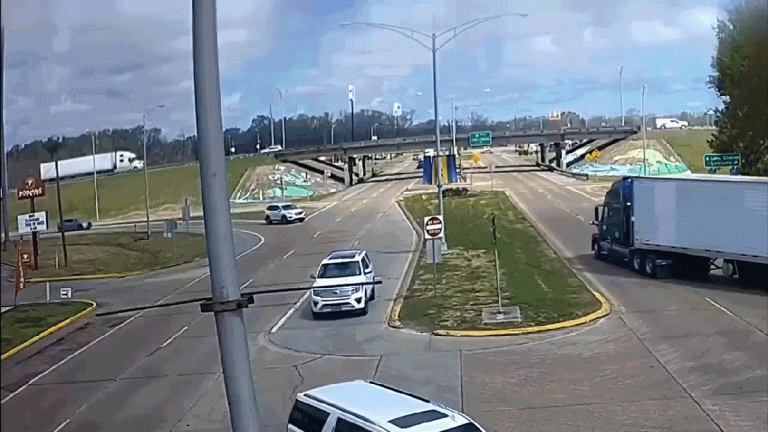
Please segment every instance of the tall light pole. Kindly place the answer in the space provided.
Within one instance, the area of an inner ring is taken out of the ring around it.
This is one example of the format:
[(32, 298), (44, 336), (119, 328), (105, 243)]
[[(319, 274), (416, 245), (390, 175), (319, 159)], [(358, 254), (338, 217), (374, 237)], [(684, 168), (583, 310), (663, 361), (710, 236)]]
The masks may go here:
[(274, 130), (273, 119), (272, 110), (272, 106), (270, 103), (269, 107), (270, 111), (270, 121), (271, 141), (271, 146), (274, 147)]
[(349, 97), (351, 108), (351, 137), (350, 142), (354, 142), (354, 111), (355, 93), (355, 89), (354, 85), (349, 85), (348, 88)]
[[(2, 156), (0, 159), (0, 179), (2, 194), (2, 224), (3, 233), (2, 250), (6, 252), (9, 234), (8, 203), (7, 164), (6, 151), (4, 143), (4, 110), (0, 109), (0, 148), (2, 151)], [(0, 29), (0, 70), (5, 74), (4, 63), (4, 25)], [(0, 101), (5, 107), (3, 98), (4, 88), (4, 79), (0, 78)]]
[(374, 130), (378, 123), (374, 123), (371, 128), (371, 140), (374, 140), (375, 135), (374, 134)]
[(285, 110), (284, 97), (286, 93), (287, 95), (287, 90), (282, 90), (278, 88), (276, 88), (280, 96), (280, 97), (282, 108), (283, 117), (282, 122), (282, 147), (283, 151), (285, 148), (285, 144), (286, 140), (285, 135), (285, 123), (286, 119), (285, 114)]
[(452, 110), (451, 108), (452, 118), (452, 152), (455, 155), (457, 151), (456, 142), (456, 130), (455, 115), (455, 111), (458, 107), (455, 107), (455, 102), (454, 98), (451, 98), (451, 102)]
[[(435, 129), (436, 153), (439, 159), (441, 155), (440, 138), (440, 128), (438, 110), (437, 91), (436, 58), (437, 51), (454, 38), (473, 27), (490, 20), (506, 16), (515, 16), (526, 17), (528, 14), (512, 13), (506, 13), (472, 20), (446, 30), (438, 34), (432, 33), (431, 35), (408, 28), (381, 23), (361, 22), (341, 23), (340, 26), (360, 25), (390, 30), (398, 33), (417, 42), (422, 46), (430, 50), (432, 54), (433, 84), (433, 98)], [(442, 191), (443, 187), (442, 182), (442, 165), (438, 163), (437, 175), (438, 193), (438, 197), (441, 217), (444, 215)], [(439, 45), (437, 45), (437, 38), (445, 35), (449, 33), (453, 34), (445, 40)], [(418, 35), (431, 40), (431, 47), (414, 36)], [(446, 235), (444, 234), (442, 243), (444, 248)], [(444, 224), (444, 233), (446, 232), (446, 228)]]
[(248, 338), (243, 309), (249, 305), (242, 297), (238, 288), (237, 271), (229, 198), (227, 191), (227, 172), (222, 140), (221, 95), (219, 76), (218, 49), (216, 21), (216, 2), (208, 0), (192, 0), (193, 70), (196, 121), (200, 147), (200, 177), (206, 245), (210, 272), (211, 300), (200, 305), (202, 312), (213, 312), (216, 325), (224, 385), (229, 411), (231, 430), (235, 432), (252, 432), (260, 429), (257, 399), (251, 370), (252, 366), (248, 346)]
[(641, 102), (642, 116), (643, 142), (643, 174), (647, 176), (646, 159), (646, 123), (644, 105), (645, 93), (646, 85), (643, 85), (642, 92)]
[(99, 221), (99, 213), (98, 194), (97, 185), (96, 166), (95, 137), (95, 133), (91, 134), (92, 142), (93, 167), (94, 195), (95, 193), (95, 210), (96, 220)]
[(334, 129), (336, 125), (336, 123), (334, 122), (332, 123), (331, 132), (331, 147), (335, 146), (334, 145)]
[(624, 116), (623, 103), (623, 76), (622, 78), (623, 72), (623, 65), (619, 67), (620, 87), (620, 98), (621, 120), (621, 125), (624, 126), (625, 124)]
[(164, 108), (166, 105), (157, 105), (147, 109), (142, 118), (143, 151), (144, 162), (143, 169), (144, 173), (145, 195), (146, 222), (147, 228), (147, 239), (151, 238), (151, 231), (149, 207), (148, 182), (148, 176), (147, 172), (148, 166), (147, 153), (146, 130), (146, 116), (148, 112), (156, 108)]

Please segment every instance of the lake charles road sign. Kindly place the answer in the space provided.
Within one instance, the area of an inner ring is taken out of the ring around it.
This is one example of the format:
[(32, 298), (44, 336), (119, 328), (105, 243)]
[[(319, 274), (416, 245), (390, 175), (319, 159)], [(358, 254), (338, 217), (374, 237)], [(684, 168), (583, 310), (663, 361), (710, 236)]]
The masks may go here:
[(443, 237), (444, 233), (443, 226), (443, 221), (441, 216), (430, 216), (424, 218), (424, 230), (426, 239), (434, 239)]

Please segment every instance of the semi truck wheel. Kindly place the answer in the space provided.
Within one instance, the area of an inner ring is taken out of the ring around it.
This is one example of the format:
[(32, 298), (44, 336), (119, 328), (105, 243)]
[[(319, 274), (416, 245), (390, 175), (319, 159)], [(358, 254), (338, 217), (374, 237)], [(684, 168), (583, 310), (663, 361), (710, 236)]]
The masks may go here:
[(645, 274), (652, 278), (656, 278), (657, 276), (656, 255), (648, 255), (645, 257), (644, 268)]
[(644, 263), (644, 255), (641, 251), (637, 251), (632, 254), (631, 261), (632, 267), (635, 272), (639, 273), (643, 273), (644, 267), (643, 269)]

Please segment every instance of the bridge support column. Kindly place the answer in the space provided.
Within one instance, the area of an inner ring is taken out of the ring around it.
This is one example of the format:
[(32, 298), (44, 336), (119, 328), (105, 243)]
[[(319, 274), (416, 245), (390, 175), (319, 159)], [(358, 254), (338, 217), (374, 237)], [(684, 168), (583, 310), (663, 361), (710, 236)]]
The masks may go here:
[(368, 178), (367, 166), (366, 159), (367, 161), (367, 156), (363, 155), (365, 156), (362, 156), (361, 176), (360, 177), (363, 181)]
[(538, 144), (539, 150), (539, 162), (542, 164), (546, 164), (546, 150), (547, 144), (545, 143), (540, 143)]
[(354, 156), (348, 156), (347, 159), (347, 166), (345, 178), (345, 183), (347, 187), (354, 185), (354, 178), (356, 161)]
[(562, 170), (564, 165), (563, 158), (563, 142), (557, 142), (555, 143), (556, 153), (556, 158), (555, 165), (557, 168)]

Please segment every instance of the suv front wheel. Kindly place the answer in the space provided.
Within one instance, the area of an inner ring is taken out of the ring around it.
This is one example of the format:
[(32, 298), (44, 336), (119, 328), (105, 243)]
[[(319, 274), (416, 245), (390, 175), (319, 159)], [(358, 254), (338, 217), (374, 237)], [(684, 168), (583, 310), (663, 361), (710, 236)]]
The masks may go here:
[(267, 215), (265, 218), (265, 222), (268, 224), (271, 224), (272, 222), (271, 218)]

